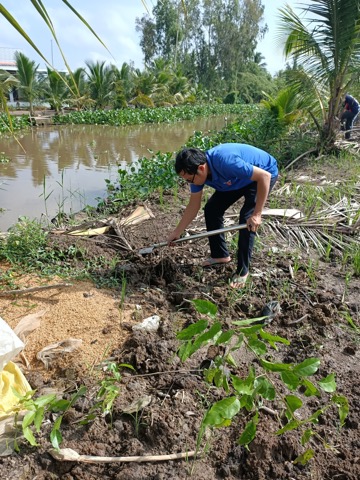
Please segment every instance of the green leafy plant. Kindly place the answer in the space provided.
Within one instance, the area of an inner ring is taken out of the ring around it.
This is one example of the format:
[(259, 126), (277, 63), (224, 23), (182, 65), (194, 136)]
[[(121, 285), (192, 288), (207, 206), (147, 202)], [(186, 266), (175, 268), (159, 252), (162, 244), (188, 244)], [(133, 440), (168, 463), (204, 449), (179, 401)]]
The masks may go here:
[(120, 370), (122, 368), (127, 368), (134, 370), (132, 366), (128, 364), (118, 364), (115, 362), (105, 362), (103, 369), (105, 376), (100, 380), (99, 389), (96, 395), (97, 400), (86, 417), (81, 423), (86, 424), (93, 420), (100, 414), (103, 416), (110, 415), (111, 419), (115, 400), (117, 399), (121, 391), (119, 383), (120, 383), (122, 376)]
[[(225, 397), (211, 406), (203, 418), (199, 434), (201, 438), (207, 428), (230, 426), (235, 416), (242, 411), (251, 416), (237, 442), (247, 448), (256, 436), (257, 426), (261, 419), (261, 408), (264, 402), (282, 403), (283, 421), (275, 433), (279, 435), (292, 430), (298, 430), (301, 434), (301, 443), (304, 447), (314, 435), (328, 446), (316, 432), (315, 427), (320, 417), (330, 408), (336, 406), (339, 411), (339, 427), (343, 426), (349, 410), (347, 398), (336, 394), (335, 375), (332, 373), (315, 382), (308, 379), (318, 371), (321, 361), (317, 358), (309, 358), (297, 364), (278, 362), (270, 351), (278, 351), (278, 344), (287, 346), (291, 343), (285, 338), (269, 333), (265, 327), (268, 316), (231, 322), (235, 328), (224, 331), (221, 323), (217, 318), (217, 306), (211, 302), (204, 300), (192, 300), (193, 305), (201, 316), (200, 320), (179, 332), (176, 336), (181, 343), (178, 353), (180, 360), (185, 361), (202, 347), (209, 344), (223, 347), (224, 353), (216, 357), (204, 372), (205, 381), (224, 390)], [(238, 368), (232, 353), (244, 348), (257, 360), (256, 366), (250, 365), (246, 379), (231, 373), (231, 368)], [(304, 419), (297, 415), (297, 411), (305, 404), (306, 399), (313, 397), (321, 397), (322, 393), (331, 395), (326, 403)], [(296, 459), (295, 463), (306, 463), (315, 453), (313, 448), (309, 448)], [(277, 386), (279, 380), (284, 385), (280, 392)], [(289, 392), (284, 394), (283, 390)]]
[[(27, 411), (21, 423), (22, 433), (26, 440), (33, 446), (38, 446), (33, 430), (37, 433), (39, 433), (44, 420), (47, 413), (53, 412), (56, 416), (50, 432), (50, 441), (54, 448), (58, 449), (62, 441), (62, 435), (60, 429), (64, 415), (76, 402), (82, 396), (86, 394), (86, 386), (81, 386), (68, 400), (61, 398), (59, 399), (56, 394), (51, 394), (40, 396), (35, 398), (36, 391), (32, 390), (28, 392), (23, 396), (19, 395), (14, 389), (13, 392), (19, 399), (19, 411)], [(17, 443), (15, 448), (19, 449)]]
[(19, 222), (9, 229), (9, 234), (5, 242), (1, 243), (0, 248), (0, 256), (13, 263), (25, 262), (33, 266), (37, 261), (39, 257), (44, 250), (46, 243), (46, 239), (47, 233), (42, 228), (40, 224), (25, 217), (22, 217)]

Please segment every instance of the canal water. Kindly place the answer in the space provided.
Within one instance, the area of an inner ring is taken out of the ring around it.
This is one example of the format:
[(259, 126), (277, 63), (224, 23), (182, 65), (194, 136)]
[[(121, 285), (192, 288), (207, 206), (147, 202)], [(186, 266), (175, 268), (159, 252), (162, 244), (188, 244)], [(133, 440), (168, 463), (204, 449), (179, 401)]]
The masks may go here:
[(96, 206), (99, 199), (106, 197), (106, 178), (115, 183), (119, 166), (123, 168), (143, 156), (151, 157), (151, 152), (174, 152), (181, 148), (195, 131), (221, 130), (227, 121), (222, 115), (170, 124), (153, 124), (117, 127), (93, 125), (46, 126), (34, 128), (24, 133), (18, 134), (16, 138), (0, 138), (0, 155), (10, 158), (9, 163), (0, 163), (0, 232), (5, 231), (22, 216), (48, 221), (60, 212), (71, 214), (79, 211), (87, 205)]

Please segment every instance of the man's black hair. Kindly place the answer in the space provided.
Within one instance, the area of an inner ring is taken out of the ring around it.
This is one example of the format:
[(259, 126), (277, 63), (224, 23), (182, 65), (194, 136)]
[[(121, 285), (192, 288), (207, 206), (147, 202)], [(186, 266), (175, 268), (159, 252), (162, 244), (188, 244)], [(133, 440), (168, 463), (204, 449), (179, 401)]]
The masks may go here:
[(182, 172), (190, 174), (196, 173), (199, 165), (205, 164), (207, 160), (205, 152), (199, 149), (195, 148), (185, 148), (179, 152), (176, 156), (175, 165), (175, 170), (178, 175)]

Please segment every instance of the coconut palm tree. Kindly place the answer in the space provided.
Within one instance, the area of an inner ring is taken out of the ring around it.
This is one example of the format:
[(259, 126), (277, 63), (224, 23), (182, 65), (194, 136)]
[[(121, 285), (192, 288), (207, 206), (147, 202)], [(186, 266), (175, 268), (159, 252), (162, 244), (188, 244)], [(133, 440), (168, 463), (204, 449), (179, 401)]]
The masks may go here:
[(106, 61), (98, 62), (85, 61), (88, 70), (87, 74), (91, 100), (92, 98), (95, 102), (95, 108), (103, 108), (111, 103), (111, 99), (114, 95), (114, 80), (115, 82), (114, 72), (111, 66), (106, 66)]
[(53, 108), (57, 114), (59, 113), (63, 105), (66, 101), (69, 96), (69, 90), (64, 80), (64, 75), (54, 70), (47, 68), (47, 77), (44, 81), (44, 91), (43, 95), (44, 99), (50, 103), (51, 108)]
[[(320, 115), (319, 128), (321, 147), (333, 148), (338, 126), (336, 117), (339, 111), (343, 96), (358, 73), (360, 65), (360, 0), (313, 0), (309, 6), (300, 7), (304, 15), (301, 19), (288, 5), (280, 10), (280, 32), (284, 37), (285, 43), (284, 52), (286, 56), (296, 60), (297, 64), (301, 69), (292, 76), (292, 83), (304, 92), (309, 93), (317, 100), (318, 111)], [(313, 110), (314, 119), (318, 112)], [(306, 90), (303, 86), (306, 81)]]
[(33, 103), (37, 96), (39, 92), (37, 77), (37, 72), (39, 65), (35, 65), (35, 61), (30, 60), (27, 56), (20, 52), (15, 52), (15, 59), (17, 67), (17, 76), (20, 82), (19, 89), (23, 94), (25, 98), (29, 103), (29, 108), (31, 117), (34, 114)]
[(69, 94), (68, 103), (73, 106), (78, 110), (81, 110), (87, 107), (92, 106), (95, 102), (90, 98), (89, 87), (86, 81), (85, 76), (85, 69), (81, 67), (69, 74), (67, 80), (67, 84), (69, 87)]

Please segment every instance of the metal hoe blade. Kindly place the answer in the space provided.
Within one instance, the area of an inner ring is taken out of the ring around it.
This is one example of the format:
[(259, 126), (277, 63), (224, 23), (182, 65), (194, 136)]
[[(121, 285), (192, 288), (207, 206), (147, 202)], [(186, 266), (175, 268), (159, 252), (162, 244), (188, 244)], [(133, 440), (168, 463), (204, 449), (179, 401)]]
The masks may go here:
[[(248, 228), (246, 224), (240, 224), (242, 225), (237, 225), (226, 227), (220, 229), (204, 232), (198, 234), (186, 236), (173, 241), (172, 243), (180, 243), (197, 239), (208, 237), (227, 232), (239, 230)], [(148, 247), (143, 248), (138, 251), (139, 255), (144, 255), (151, 254), (155, 248), (163, 247), (169, 244), (166, 242), (162, 242), (160, 243), (154, 244)]]

